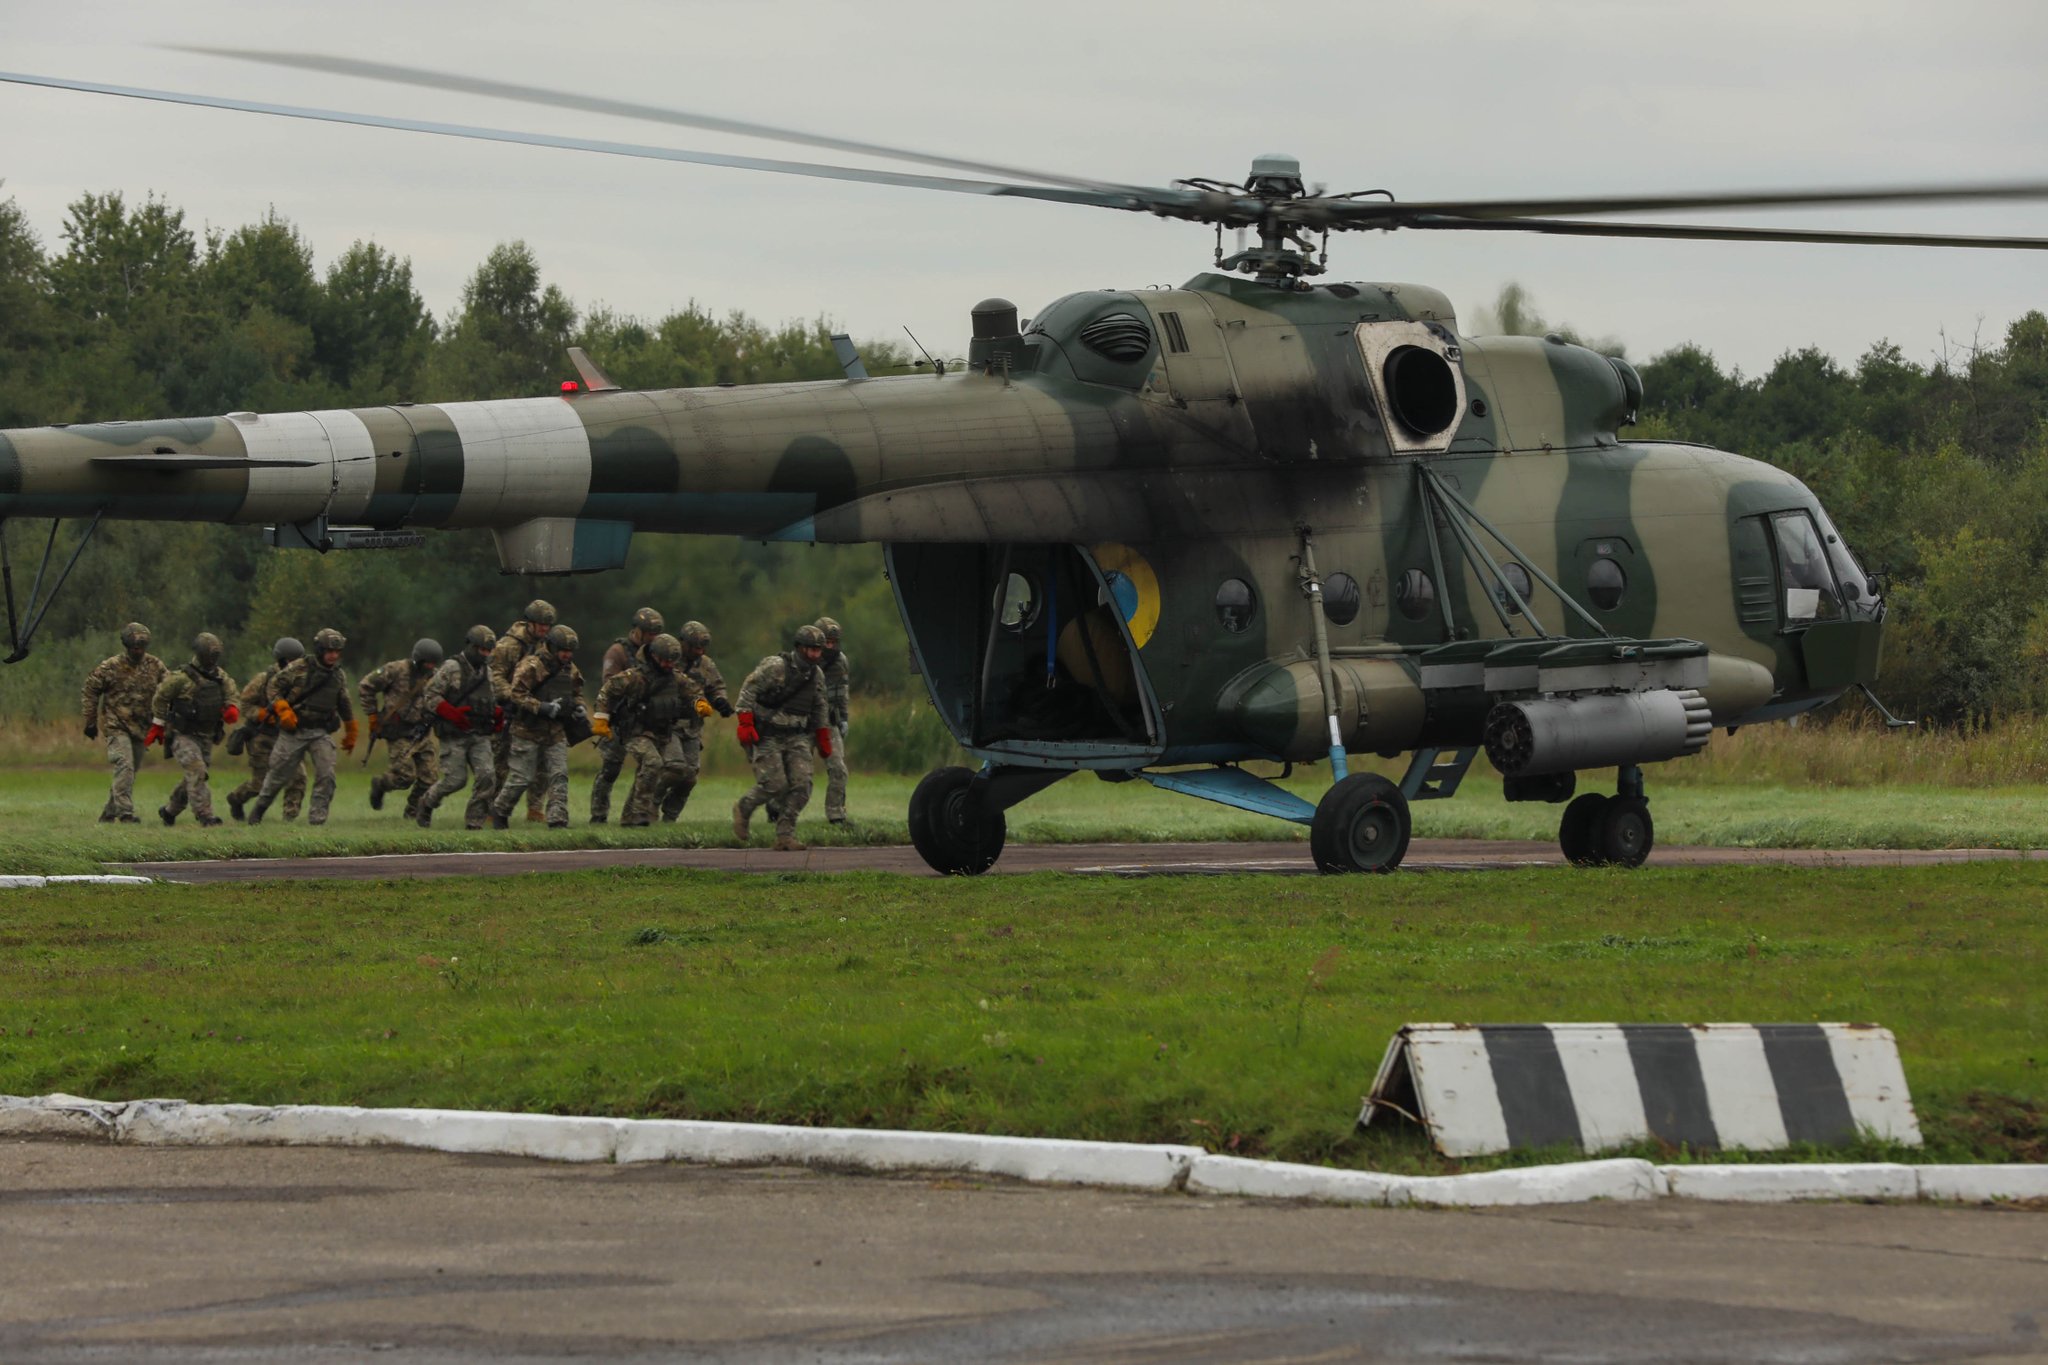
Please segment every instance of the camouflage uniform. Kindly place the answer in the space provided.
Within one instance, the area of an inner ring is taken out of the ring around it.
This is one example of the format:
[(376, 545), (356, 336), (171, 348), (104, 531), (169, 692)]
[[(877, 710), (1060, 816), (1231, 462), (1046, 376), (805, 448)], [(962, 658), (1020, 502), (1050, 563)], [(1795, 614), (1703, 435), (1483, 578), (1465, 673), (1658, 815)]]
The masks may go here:
[[(524, 619), (512, 624), (499, 639), (490, 656), (490, 668), (495, 678), (494, 687), (500, 697), (509, 697), (514, 673), (518, 665), (534, 652), (547, 630)], [(496, 786), (501, 791), (507, 786), (510, 751), (514, 738), (509, 728), (491, 736)], [(538, 787), (527, 788), (527, 805), (529, 818), (538, 818), (543, 795)]]
[[(632, 667), (641, 648), (663, 629), (659, 613), (644, 607), (636, 616), (633, 631), (611, 642), (601, 662), (600, 687), (622, 671)], [(621, 773), (626, 755), (625, 743), (617, 737), (596, 736), (594, 743), (600, 758), (600, 770), (592, 784), (590, 800), (590, 822), (594, 824), (608, 821), (612, 789)], [(636, 643), (632, 636), (637, 633), (644, 637)]]
[[(486, 655), (479, 659), (467, 648), (448, 658), (427, 682), (420, 697), (423, 714), (431, 717), (445, 771), (437, 783), (418, 801), (417, 818), (423, 825), (430, 823), (432, 811), (466, 784), (471, 768), (476, 779), (465, 810), (465, 828), (484, 829), (496, 788), (492, 744), (496, 713), (504, 698)], [(444, 702), (454, 709), (470, 708), (471, 716), (468, 729), (440, 715), (437, 707)]]
[(735, 806), (736, 835), (755, 809), (774, 804), (778, 841), (793, 841), (796, 822), (811, 796), (813, 772), (812, 760), (815, 732), (826, 727), (827, 712), (823, 671), (794, 651), (765, 657), (746, 678), (735, 708), (741, 713), (753, 713), (760, 738), (749, 755), (757, 781)]
[(107, 760), (112, 771), (109, 798), (99, 818), (102, 822), (135, 820), (132, 794), (136, 772), (145, 756), (144, 739), (150, 724), (154, 694), (166, 675), (166, 664), (157, 656), (145, 653), (138, 663), (125, 652), (107, 658), (89, 673), (81, 692), (82, 722), (90, 737), (105, 738)]
[(265, 704), (275, 712), (280, 702), (286, 702), (297, 716), (297, 725), (283, 728), (273, 750), (271, 765), (262, 788), (248, 814), (247, 823), (257, 825), (303, 761), (310, 759), (315, 777), (307, 817), (309, 826), (325, 824), (334, 794), (337, 753), (333, 733), (346, 725), (353, 731), (355, 715), (346, 671), (338, 664), (331, 669), (319, 662), (316, 636), (315, 652), (276, 671), (266, 690)]
[(847, 818), (847, 765), (846, 730), (849, 718), (850, 665), (847, 655), (836, 647), (828, 646), (820, 662), (824, 682), (829, 726), (833, 733), (832, 751), (824, 760), (828, 776), (825, 806), (826, 818), (832, 823), (844, 823)]
[(384, 740), (388, 758), (387, 772), (371, 780), (372, 804), (380, 809), (384, 793), (408, 791), (404, 814), (409, 818), (416, 816), (419, 803), (440, 778), (437, 743), (424, 703), (424, 689), (437, 670), (433, 667), (420, 667), (409, 658), (391, 661), (360, 679), (358, 689), (364, 713), (372, 717), (371, 729)]
[(152, 726), (163, 725), (168, 754), (182, 769), (182, 779), (158, 814), (169, 824), (189, 805), (201, 826), (218, 826), (209, 785), (209, 766), (212, 747), (224, 737), (226, 726), (225, 710), (236, 705), (238, 691), (233, 679), (217, 666), (203, 668), (196, 659), (167, 674), (153, 696)]
[[(701, 767), (702, 735), (705, 717), (694, 708), (677, 727), (677, 737), (683, 753), (684, 775), (668, 789), (662, 801), (661, 818), (670, 822), (677, 820), (697, 783)], [(680, 671), (687, 673), (696, 684), (704, 698), (718, 715), (731, 717), (736, 709), (728, 697), (721, 671), (708, 654), (699, 654), (694, 660), (688, 657), (690, 642), (686, 637), (686, 664)], [(699, 626), (693, 621), (682, 628), (687, 632)]]
[(496, 794), (492, 815), (505, 820), (521, 795), (537, 787), (543, 791), (548, 825), (559, 828), (568, 825), (567, 739), (563, 722), (540, 715), (542, 705), (559, 701), (565, 711), (579, 705), (585, 681), (575, 662), (562, 663), (543, 647), (522, 660), (514, 671), (506, 707), (512, 715), (506, 785)]
[[(238, 700), (244, 726), (249, 732), (244, 742), (244, 752), (250, 768), (250, 776), (226, 796), (230, 811), (240, 820), (244, 804), (259, 794), (267, 775), (280, 730), (274, 721), (258, 721), (255, 715), (265, 706), (269, 684), (283, 665), (275, 665), (256, 676), (241, 689)], [(283, 794), (284, 818), (288, 821), (296, 820), (303, 804), (306, 790), (305, 764), (303, 760), (294, 768)]]
[[(633, 759), (637, 771), (623, 814), (622, 825), (639, 828), (652, 824), (670, 790), (687, 776), (694, 781), (694, 767), (687, 764), (679, 730), (685, 716), (702, 721), (696, 708), (703, 695), (696, 681), (680, 669), (661, 668), (650, 654), (644, 654), (633, 666), (613, 675), (600, 690), (596, 713), (609, 719), (614, 738)], [(657, 637), (675, 646), (673, 637)]]

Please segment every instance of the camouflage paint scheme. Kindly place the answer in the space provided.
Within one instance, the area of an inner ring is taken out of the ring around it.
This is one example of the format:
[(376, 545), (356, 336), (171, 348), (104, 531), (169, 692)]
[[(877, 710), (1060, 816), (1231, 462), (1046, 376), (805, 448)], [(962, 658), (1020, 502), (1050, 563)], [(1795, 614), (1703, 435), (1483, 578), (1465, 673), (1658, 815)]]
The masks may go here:
[[(1398, 587), (1410, 569), (1435, 577), (1419, 468), (1426, 467), (1583, 603), (1589, 555), (1614, 559), (1627, 578), (1619, 605), (1592, 613), (1617, 637), (1698, 641), (1708, 649), (1706, 693), (1717, 726), (1770, 719), (1822, 704), (1874, 676), (1883, 608), (1842, 547), (1835, 567), (1863, 588), (1827, 623), (1789, 622), (1763, 514), (1799, 510), (1834, 531), (1804, 485), (1767, 464), (1699, 446), (1621, 440), (1633, 371), (1555, 338), (1462, 338), (1443, 294), (1415, 285), (1284, 285), (1205, 274), (1178, 290), (1075, 293), (1048, 306), (1021, 331), (983, 304), (966, 373), (658, 392), (598, 391), (506, 401), (74, 426), (0, 432), (0, 517), (85, 516), (492, 529), (506, 570), (556, 574), (619, 566), (633, 531), (889, 545), (893, 581), (936, 704), (969, 748), (998, 763), (1126, 769), (1181, 762), (1320, 757), (1327, 743), (1313, 657), (1314, 615), (1297, 567), (1307, 527), (1318, 572), (1356, 582), (1356, 616), (1328, 626), (1350, 746), (1396, 751), (1428, 744), (1475, 744), (1488, 699), (1429, 687), (1430, 649), (1458, 639), (1504, 640), (1485, 582), (1441, 524), (1439, 552), (1452, 619), (1401, 612)], [(998, 735), (987, 724), (999, 654), (1011, 685), (1054, 663), (1101, 692), (1098, 720), (1076, 711), (1060, 723), (1075, 733)], [(1043, 563), (1053, 579), (1068, 554), (1086, 591), (1122, 610), (1076, 617), (1074, 591), (1053, 598), (1044, 638), (1003, 639), (991, 620), (999, 565)], [(1380, 362), (1393, 344), (1431, 349), (1448, 363), (1457, 406), (1439, 438), (1419, 440), (1398, 421)], [(1225, 629), (1215, 595), (1229, 578), (1252, 589), (1246, 629)], [(1530, 605), (1553, 634), (1593, 635), (1539, 586)]]

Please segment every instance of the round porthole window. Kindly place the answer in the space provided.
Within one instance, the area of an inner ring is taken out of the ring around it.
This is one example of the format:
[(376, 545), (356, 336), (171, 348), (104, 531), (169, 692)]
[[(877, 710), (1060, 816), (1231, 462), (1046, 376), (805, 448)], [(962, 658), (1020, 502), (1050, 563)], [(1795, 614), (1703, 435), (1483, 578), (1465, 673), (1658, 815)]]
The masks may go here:
[(1603, 611), (1612, 611), (1621, 604), (1626, 588), (1626, 575), (1622, 567), (1612, 559), (1600, 558), (1589, 564), (1587, 572), (1587, 588), (1589, 599), (1596, 608)]
[(1436, 588), (1429, 574), (1422, 570), (1411, 568), (1404, 572), (1396, 589), (1395, 600), (1397, 608), (1406, 619), (1420, 621), (1430, 615), (1436, 604)]
[(1357, 616), (1360, 608), (1361, 596), (1359, 585), (1351, 575), (1340, 572), (1331, 575), (1323, 582), (1322, 593), (1325, 613), (1330, 623), (1341, 626), (1350, 624)]
[(1014, 632), (1021, 632), (1036, 623), (1040, 609), (1040, 597), (1036, 581), (1025, 574), (1011, 573), (1007, 578), (999, 610), (999, 620), (1002, 626)]
[(1250, 586), (1242, 580), (1233, 578), (1224, 582), (1216, 591), (1215, 606), (1218, 619), (1224, 628), (1233, 633), (1241, 633), (1249, 628), (1256, 613), (1256, 599)]
[[(1501, 564), (1502, 576), (1522, 602), (1529, 603), (1532, 593), (1532, 580), (1524, 567), (1512, 560)], [(1497, 591), (1502, 605), (1510, 614), (1519, 614), (1520, 609), (1504, 588)]]

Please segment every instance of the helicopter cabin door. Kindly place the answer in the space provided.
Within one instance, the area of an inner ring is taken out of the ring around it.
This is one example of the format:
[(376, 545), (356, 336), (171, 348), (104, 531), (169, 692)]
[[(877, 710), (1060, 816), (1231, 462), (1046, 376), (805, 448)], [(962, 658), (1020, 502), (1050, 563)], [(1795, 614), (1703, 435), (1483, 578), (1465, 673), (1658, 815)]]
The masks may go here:
[(1238, 376), (1220, 324), (1207, 299), (1195, 291), (1171, 290), (1139, 294), (1152, 316), (1157, 344), (1157, 365), (1144, 390), (1147, 397), (1182, 410), (1214, 438), (1249, 451), (1257, 445)]

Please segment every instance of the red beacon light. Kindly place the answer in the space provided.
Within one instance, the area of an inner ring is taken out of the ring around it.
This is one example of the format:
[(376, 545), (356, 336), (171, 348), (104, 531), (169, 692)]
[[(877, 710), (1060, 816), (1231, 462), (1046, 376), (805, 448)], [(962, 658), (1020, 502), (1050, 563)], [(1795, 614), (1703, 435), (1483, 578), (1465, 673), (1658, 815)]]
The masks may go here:
[(580, 391), (580, 387), (577, 381), (563, 381), (561, 385), (561, 392), (565, 395), (572, 395)]

